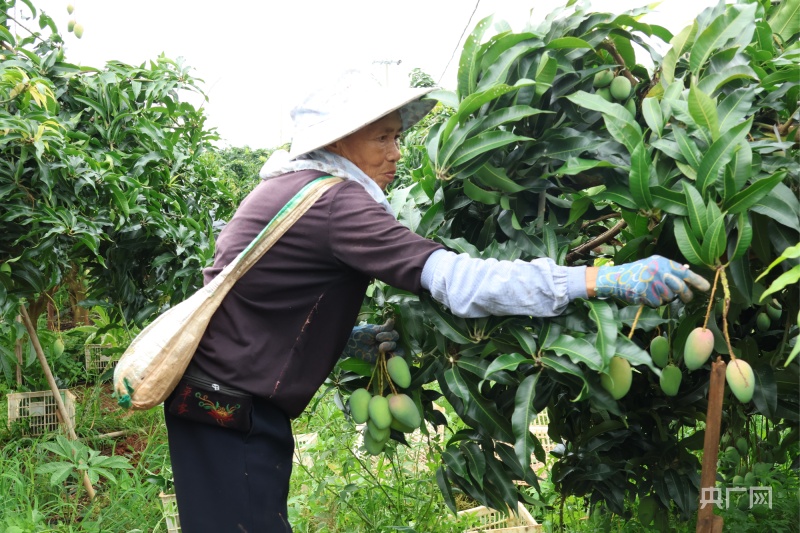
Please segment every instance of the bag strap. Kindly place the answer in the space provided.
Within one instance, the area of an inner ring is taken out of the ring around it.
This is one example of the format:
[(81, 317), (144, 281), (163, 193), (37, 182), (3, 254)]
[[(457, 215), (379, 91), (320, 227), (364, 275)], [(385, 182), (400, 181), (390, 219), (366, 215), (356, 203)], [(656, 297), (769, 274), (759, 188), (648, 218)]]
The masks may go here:
[[(225, 291), (252, 267), (309, 208), (332, 186), (343, 181), (343, 178), (328, 176), (322, 176), (305, 185), (300, 191), (283, 206), (275, 216), (244, 250), (213, 279), (209, 282), (208, 286), (216, 284)], [(215, 286), (208, 288), (215, 291), (219, 289)]]

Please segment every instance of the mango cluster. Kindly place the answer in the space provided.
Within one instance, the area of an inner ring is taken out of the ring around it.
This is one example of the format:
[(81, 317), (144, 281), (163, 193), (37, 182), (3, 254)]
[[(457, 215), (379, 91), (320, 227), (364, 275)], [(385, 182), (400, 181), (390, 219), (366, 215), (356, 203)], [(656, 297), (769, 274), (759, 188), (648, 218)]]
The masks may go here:
[[(653, 362), (662, 369), (659, 385), (666, 396), (677, 396), (682, 379), (681, 369), (671, 361), (669, 355), (670, 350), (668, 337), (663, 336), (656, 336), (651, 341), (649, 349)], [(710, 329), (703, 327), (697, 327), (692, 330), (687, 337), (684, 347), (683, 360), (686, 367), (690, 372), (702, 367), (709, 359), (714, 349), (714, 335)], [(745, 361), (732, 355), (731, 360), (726, 369), (726, 380), (731, 390), (739, 401), (746, 403), (752, 399), (755, 387), (753, 368)]]
[(636, 104), (634, 98), (632, 98), (632, 85), (629, 79), (623, 75), (619, 75), (615, 76), (611, 70), (603, 70), (596, 73), (593, 79), (593, 86), (595, 89), (595, 93), (610, 102), (616, 102), (622, 104), (634, 117), (636, 113)]
[[(68, 22), (67, 28), (69, 33), (70, 32), (74, 33), (76, 37), (80, 39), (82, 37), (84, 30), (83, 26), (79, 23), (72, 17)], [(72, 15), (74, 11), (74, 5), (68, 3), (67, 10), (68, 14)]]
[[(367, 388), (358, 388), (350, 394), (349, 403), (351, 418), (358, 424), (365, 424), (363, 431), (363, 441), (365, 450), (374, 457), (382, 452), (390, 437), (392, 429), (405, 433), (410, 433), (419, 427), (422, 421), (421, 415), (412, 398), (405, 393), (397, 391), (396, 386), (406, 390), (411, 384), (410, 368), (403, 357), (395, 355), (387, 359), (382, 355), (377, 361), (371, 382), (376, 384), (376, 394), (371, 393)], [(388, 384), (389, 393), (385, 397), (383, 394), (385, 390), (384, 383)]]

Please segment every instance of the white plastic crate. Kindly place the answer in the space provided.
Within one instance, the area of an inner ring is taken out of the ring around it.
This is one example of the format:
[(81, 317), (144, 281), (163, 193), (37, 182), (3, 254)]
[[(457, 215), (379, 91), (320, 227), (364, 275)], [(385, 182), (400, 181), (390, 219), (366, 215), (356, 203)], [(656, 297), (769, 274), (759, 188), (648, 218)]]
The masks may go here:
[[(15, 422), (24, 424), (23, 432), (27, 435), (40, 435), (57, 430), (59, 426), (63, 421), (52, 391), (34, 391), (36, 392), (8, 393), (8, 419), (7, 424), (10, 429)], [(60, 393), (71, 422), (74, 428), (75, 418), (75, 403), (76, 397), (68, 389), (61, 389)]]
[(175, 494), (166, 494), (162, 492), (159, 496), (161, 500), (163, 514), (168, 533), (177, 533), (181, 532), (181, 528), (180, 523), (176, 498)]
[(107, 370), (114, 367), (118, 360), (112, 360), (112, 356), (105, 353), (112, 347), (111, 345), (91, 344), (85, 345), (85, 366), (87, 374), (92, 377), (97, 377), (101, 375)]
[(504, 514), (496, 510), (483, 506), (468, 509), (458, 512), (458, 516), (468, 517), (473, 519), (477, 518), (479, 524), (471, 527), (463, 532), (466, 533), (538, 533), (542, 531), (542, 526), (538, 524), (526, 508), (520, 502), (515, 514), (508, 513)]

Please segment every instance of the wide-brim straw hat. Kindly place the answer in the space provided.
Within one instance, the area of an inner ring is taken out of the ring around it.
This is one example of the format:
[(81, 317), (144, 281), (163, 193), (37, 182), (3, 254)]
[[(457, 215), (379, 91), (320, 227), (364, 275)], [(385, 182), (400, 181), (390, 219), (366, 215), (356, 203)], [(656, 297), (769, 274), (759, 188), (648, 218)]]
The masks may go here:
[(291, 111), (294, 130), (289, 154), (292, 159), (328, 145), (395, 111), (400, 110), (403, 131), (407, 129), (421, 120), (437, 103), (433, 99), (421, 99), (435, 88), (390, 88), (382, 86), (379, 81), (369, 74), (358, 70), (348, 70), (338, 78), (326, 81)]

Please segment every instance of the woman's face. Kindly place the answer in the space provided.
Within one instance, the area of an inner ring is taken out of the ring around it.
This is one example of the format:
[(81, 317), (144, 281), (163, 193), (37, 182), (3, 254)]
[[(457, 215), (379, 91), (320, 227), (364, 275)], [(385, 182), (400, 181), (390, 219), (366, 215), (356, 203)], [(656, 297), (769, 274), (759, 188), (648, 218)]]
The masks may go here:
[(402, 123), (399, 111), (396, 111), (366, 126), (344, 138), (326, 147), (328, 151), (335, 153), (346, 158), (358, 167), (384, 190), (394, 178), (396, 171), (396, 165), (401, 156), (398, 146), (398, 142), (402, 128)]

